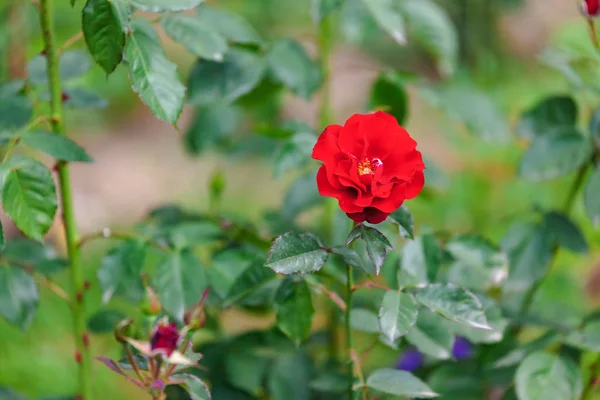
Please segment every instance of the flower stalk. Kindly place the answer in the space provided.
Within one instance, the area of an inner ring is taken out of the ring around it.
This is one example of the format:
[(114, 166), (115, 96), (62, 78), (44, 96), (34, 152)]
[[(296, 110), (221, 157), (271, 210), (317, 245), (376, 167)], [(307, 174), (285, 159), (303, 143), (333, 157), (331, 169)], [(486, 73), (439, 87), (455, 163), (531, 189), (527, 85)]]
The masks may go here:
[[(86, 331), (86, 325), (84, 297), (84, 281), (78, 245), (78, 236), (71, 185), (69, 163), (59, 163), (57, 165), (62, 213), (69, 263), (71, 287), (71, 306), (73, 322), (73, 332), (76, 345), (77, 360), (79, 364), (79, 375), (78, 379), (79, 397), (84, 400), (92, 400), (91, 373), (91, 357), (89, 347), (89, 337)], [(56, 45), (53, 16), (53, 7), (52, 0), (39, 0), (40, 19), (47, 62), (48, 83), (50, 94), (50, 118), (52, 130), (55, 134), (62, 135), (66, 134), (59, 67), (59, 50)]]

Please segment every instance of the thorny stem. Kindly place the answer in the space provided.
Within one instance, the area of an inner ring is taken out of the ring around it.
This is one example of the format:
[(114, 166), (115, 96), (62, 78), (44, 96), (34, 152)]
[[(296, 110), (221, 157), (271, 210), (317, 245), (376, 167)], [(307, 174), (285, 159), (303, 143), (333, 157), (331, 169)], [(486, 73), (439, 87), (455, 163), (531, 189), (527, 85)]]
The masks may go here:
[(144, 382), (144, 378), (142, 375), (129, 346), (129, 345), (125, 344), (125, 349), (127, 358), (140, 382)]
[[(77, 350), (81, 355), (81, 362), (79, 366), (79, 396), (85, 400), (92, 400), (91, 355), (89, 350), (88, 335), (86, 331), (86, 320), (84, 300), (84, 281), (79, 249), (77, 245), (78, 237), (69, 168), (69, 163), (61, 163), (57, 165), (65, 233), (70, 270), (73, 328), (74, 337)], [(58, 50), (55, 43), (55, 37), (52, 4), (52, 0), (40, 0), (40, 19), (47, 61), (47, 72), (51, 97), (50, 101), (51, 123), (53, 132), (60, 135), (65, 135), (64, 112), (62, 101), (62, 92), (58, 61)]]
[(353, 272), (352, 268), (349, 264), (346, 268), (347, 268), (347, 298), (346, 303), (347, 305), (345, 315), (346, 341), (347, 352), (348, 360), (348, 374), (350, 379), (348, 391), (348, 399), (351, 400), (353, 399), (353, 387), (354, 367), (353, 369), (354, 362), (352, 358), (353, 349), (352, 336), (352, 331), (350, 317), (352, 309), (353, 285)]
[[(88, 235), (81, 237), (77, 242), (77, 247), (80, 248), (86, 244), (94, 240), (99, 239), (106, 239), (129, 240), (138, 239), (138, 236), (132, 234), (119, 232), (113, 232), (107, 228), (101, 231), (92, 233)], [(163, 251), (170, 251), (170, 248), (158, 242), (145, 239), (147, 243)]]
[(367, 391), (367, 387), (362, 370), (361, 366), (361, 362), (359, 357), (357, 353), (352, 349), (350, 352), (350, 357), (354, 365), (356, 372), (358, 378), (361, 384), (361, 388), (362, 400), (368, 400)]
[[(535, 295), (546, 279), (549, 275), (550, 271), (558, 250), (558, 245), (553, 247), (552, 255), (548, 269), (544, 276), (533, 284), (526, 293), (520, 310), (520, 315), (522, 316), (526, 315), (529, 311), (533, 302)], [(588, 169), (593, 165), (591, 161), (585, 164), (579, 169), (568, 194), (562, 209), (565, 214), (569, 214), (572, 208), (573, 204), (582, 185)], [(520, 330), (519, 328), (516, 332), (517, 334)]]

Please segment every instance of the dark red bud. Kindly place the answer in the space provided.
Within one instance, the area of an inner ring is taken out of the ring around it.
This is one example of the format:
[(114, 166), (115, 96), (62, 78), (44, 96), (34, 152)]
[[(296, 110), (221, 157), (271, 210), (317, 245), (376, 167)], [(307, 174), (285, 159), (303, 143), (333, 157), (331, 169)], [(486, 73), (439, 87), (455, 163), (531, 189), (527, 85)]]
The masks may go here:
[(46, 49), (43, 49), (40, 53), (41, 56), (46, 56), (47, 52), (46, 53)]
[(583, 0), (581, 7), (584, 14), (585, 14), (589, 16), (596, 16), (600, 14), (600, 0)]
[(74, 354), (74, 356), (76, 363), (81, 364), (82, 362), (82, 356), (78, 349), (76, 350)]
[(87, 332), (84, 332), (82, 335), (82, 342), (84, 347), (87, 348), (88, 348), (90, 343), (89, 336)]
[(85, 282), (84, 280), (84, 286), (83, 284), (84, 290), (89, 290), (91, 286), (91, 282), (86, 280)]
[(69, 100), (70, 98), (70, 97), (67, 93), (63, 92), (62, 91), (61, 98), (62, 102), (65, 102)]
[(76, 295), (76, 300), (79, 304), (83, 303), (83, 294), (80, 292), (79, 291)]
[(150, 343), (152, 352), (157, 351), (166, 354), (167, 357), (171, 355), (178, 347), (180, 339), (180, 335), (177, 326), (174, 322), (169, 323), (167, 319), (163, 319), (157, 323), (152, 333)]

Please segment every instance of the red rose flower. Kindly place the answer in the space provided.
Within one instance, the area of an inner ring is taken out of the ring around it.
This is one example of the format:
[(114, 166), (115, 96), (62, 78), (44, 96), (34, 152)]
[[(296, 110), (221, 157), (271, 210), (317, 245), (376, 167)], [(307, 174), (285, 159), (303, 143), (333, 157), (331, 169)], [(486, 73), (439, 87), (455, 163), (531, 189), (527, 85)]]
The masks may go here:
[(584, 0), (582, 3), (582, 9), (584, 13), (590, 16), (595, 16), (599, 14), (600, 12), (600, 0)]
[(165, 319), (160, 321), (159, 321), (153, 330), (150, 342), (150, 347), (152, 352), (159, 352), (164, 353), (168, 358), (176, 350), (179, 344), (180, 334), (175, 323), (170, 323)]
[(405, 200), (415, 198), (424, 186), (424, 165), (421, 154), (416, 148), (417, 144), (403, 128), (399, 125), (394, 117), (384, 112), (377, 112), (370, 114), (356, 114), (349, 118), (344, 125), (329, 125), (320, 136), (313, 150), (312, 157), (323, 162), (317, 174), (317, 183), (320, 195), (337, 198), (340, 208), (353, 220), (358, 223), (366, 221), (375, 224), (384, 221), (388, 215), (400, 207)]

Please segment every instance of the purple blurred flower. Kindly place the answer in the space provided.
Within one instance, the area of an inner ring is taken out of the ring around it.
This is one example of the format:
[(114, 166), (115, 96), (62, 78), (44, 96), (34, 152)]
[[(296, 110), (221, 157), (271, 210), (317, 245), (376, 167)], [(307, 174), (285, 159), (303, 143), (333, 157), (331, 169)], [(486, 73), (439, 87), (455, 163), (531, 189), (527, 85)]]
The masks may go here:
[(463, 360), (472, 357), (473, 353), (474, 353), (474, 349), (471, 343), (466, 339), (462, 337), (457, 336), (454, 342), (452, 351), (453, 357), (457, 360)]
[(409, 347), (403, 352), (396, 362), (395, 368), (399, 370), (403, 370), (411, 372), (417, 369), (422, 366), (423, 362), (423, 357), (422, 353), (413, 347)]

